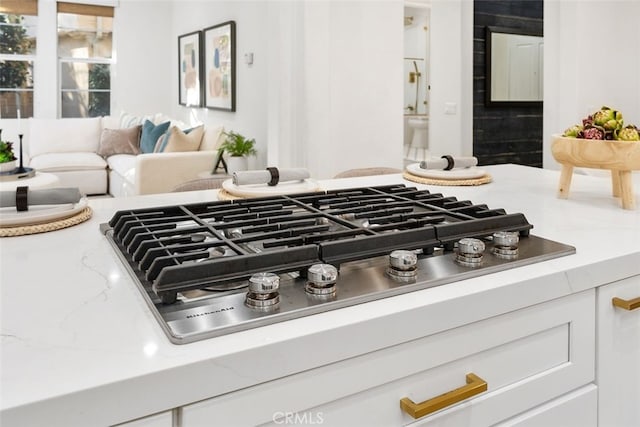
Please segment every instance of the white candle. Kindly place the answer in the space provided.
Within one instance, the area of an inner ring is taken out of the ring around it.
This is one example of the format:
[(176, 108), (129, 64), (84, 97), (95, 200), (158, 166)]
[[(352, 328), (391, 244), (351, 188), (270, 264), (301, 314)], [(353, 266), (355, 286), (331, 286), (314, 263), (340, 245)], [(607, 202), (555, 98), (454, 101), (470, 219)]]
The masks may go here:
[(18, 128), (18, 134), (20, 134), (22, 133), (21, 122), (21, 113), (19, 107), (17, 110)]

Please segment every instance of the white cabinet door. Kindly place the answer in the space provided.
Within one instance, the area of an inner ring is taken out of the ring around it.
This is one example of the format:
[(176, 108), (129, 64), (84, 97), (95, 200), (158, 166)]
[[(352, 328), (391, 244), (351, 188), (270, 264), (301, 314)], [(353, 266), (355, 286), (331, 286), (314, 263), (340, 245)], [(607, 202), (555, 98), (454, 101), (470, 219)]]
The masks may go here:
[(630, 278), (598, 288), (597, 307), (597, 375), (596, 379), (599, 391), (598, 413), (599, 425), (605, 427), (636, 427), (640, 425), (640, 308), (628, 310), (614, 306), (612, 302), (613, 298), (632, 300), (640, 297), (640, 276), (635, 276)]
[(173, 427), (173, 411), (168, 411), (127, 422), (113, 427)]
[(577, 427), (597, 427), (597, 389), (595, 385), (591, 384), (578, 390), (556, 399), (548, 403), (535, 408), (525, 413), (494, 426), (495, 427), (535, 427), (548, 426)]

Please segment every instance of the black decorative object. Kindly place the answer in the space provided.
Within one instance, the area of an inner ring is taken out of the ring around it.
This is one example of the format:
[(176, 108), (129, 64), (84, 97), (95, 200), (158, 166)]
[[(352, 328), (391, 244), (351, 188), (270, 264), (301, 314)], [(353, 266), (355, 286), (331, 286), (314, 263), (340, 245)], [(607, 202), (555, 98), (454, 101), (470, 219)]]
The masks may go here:
[(23, 134), (19, 134), (19, 166), (14, 172), (18, 174), (22, 174), (28, 171), (26, 169), (23, 165), (23, 142), (22, 144), (23, 138)]
[(227, 174), (228, 170), (226, 162), (223, 157), (224, 150), (220, 151), (218, 151), (217, 159), (216, 160), (215, 165), (212, 172), (214, 174), (216, 174), (220, 168), (221, 166), (224, 170), (224, 173)]

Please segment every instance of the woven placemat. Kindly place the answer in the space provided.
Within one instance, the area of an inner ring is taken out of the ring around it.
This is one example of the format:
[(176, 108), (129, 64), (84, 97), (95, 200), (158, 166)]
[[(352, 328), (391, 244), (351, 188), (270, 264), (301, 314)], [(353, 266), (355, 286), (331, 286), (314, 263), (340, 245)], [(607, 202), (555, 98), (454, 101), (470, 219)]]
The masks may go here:
[[(283, 194), (274, 194), (270, 195), (266, 194), (262, 196), (248, 197), (244, 197), (235, 195), (231, 193), (223, 188), (219, 188), (217, 196), (219, 200), (235, 200), (253, 198), (272, 197), (276, 197), (280, 195), (285, 195)], [(319, 189), (317, 191), (319, 192), (324, 191)], [(294, 196), (295, 193), (290, 194)]]
[(11, 237), (25, 235), (35, 234), (53, 231), (73, 226), (83, 222), (91, 218), (92, 214), (91, 207), (87, 207), (74, 215), (69, 217), (39, 224), (11, 227), (4, 227), (0, 228), (0, 237)]
[(490, 183), (492, 179), (491, 175), (487, 174), (478, 178), (469, 179), (451, 180), (436, 179), (417, 176), (406, 171), (403, 173), (403, 177), (408, 180), (414, 182), (431, 185), (450, 186), (472, 186), (485, 184)]
[(243, 199), (243, 197), (236, 196), (230, 193), (226, 190), (222, 188), (220, 188), (218, 192), (217, 196), (219, 200), (234, 200)]

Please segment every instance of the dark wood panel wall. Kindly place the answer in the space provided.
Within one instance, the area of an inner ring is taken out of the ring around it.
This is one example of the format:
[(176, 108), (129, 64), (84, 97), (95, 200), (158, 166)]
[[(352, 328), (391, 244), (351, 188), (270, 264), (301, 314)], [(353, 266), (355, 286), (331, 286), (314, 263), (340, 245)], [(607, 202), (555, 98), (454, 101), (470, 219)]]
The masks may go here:
[(543, 27), (543, 0), (475, 0), (474, 4), (473, 117), (473, 151), (480, 165), (511, 163), (542, 167), (542, 130), (543, 126), (542, 115), (542, 106), (485, 106), (485, 84), (486, 80), (485, 59), (485, 26), (494, 26), (539, 31), (542, 35)]

